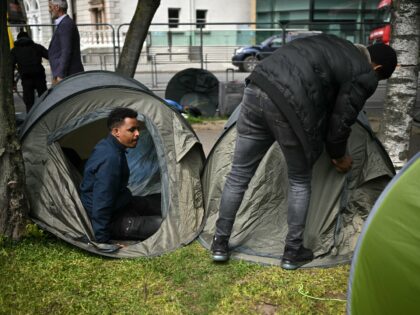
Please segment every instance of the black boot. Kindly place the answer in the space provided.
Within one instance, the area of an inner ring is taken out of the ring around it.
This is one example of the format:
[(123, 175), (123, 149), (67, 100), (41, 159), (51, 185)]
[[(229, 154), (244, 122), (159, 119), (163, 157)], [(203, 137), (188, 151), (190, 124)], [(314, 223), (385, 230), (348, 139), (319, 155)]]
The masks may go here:
[(211, 245), (212, 254), (212, 258), (214, 262), (224, 262), (228, 261), (229, 257), (228, 252), (228, 245), (229, 237), (225, 236), (219, 236), (215, 235), (213, 238), (212, 247)]
[(313, 260), (313, 254), (312, 250), (306, 248), (302, 245), (297, 249), (292, 248), (286, 245), (281, 263), (281, 267), (284, 269), (289, 270), (294, 270), (309, 262)]

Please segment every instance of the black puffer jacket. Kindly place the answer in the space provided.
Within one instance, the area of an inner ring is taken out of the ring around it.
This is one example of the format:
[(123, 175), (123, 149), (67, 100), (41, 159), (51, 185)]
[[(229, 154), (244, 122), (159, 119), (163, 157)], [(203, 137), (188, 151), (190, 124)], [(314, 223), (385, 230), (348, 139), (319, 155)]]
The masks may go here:
[(339, 38), (334, 35), (320, 35), (295, 40), (279, 49), (272, 55), (260, 63), (251, 74), (248, 79), (265, 91), (271, 99), (288, 119), (303, 146), (309, 162), (313, 164), (322, 152), (324, 142), (331, 158), (338, 158), (345, 155), (347, 140), (351, 131), (351, 126), (355, 121), (365, 102), (375, 91), (378, 83), (378, 79), (367, 58), (358, 48), (348, 41)]
[(42, 58), (48, 59), (48, 52), (44, 46), (34, 43), (31, 39), (26, 37), (23, 37), (15, 41), (15, 47), (11, 51), (13, 67), (17, 64), (18, 70), (22, 77), (26, 76), (30, 76), (43, 75), (45, 70), (42, 64)]

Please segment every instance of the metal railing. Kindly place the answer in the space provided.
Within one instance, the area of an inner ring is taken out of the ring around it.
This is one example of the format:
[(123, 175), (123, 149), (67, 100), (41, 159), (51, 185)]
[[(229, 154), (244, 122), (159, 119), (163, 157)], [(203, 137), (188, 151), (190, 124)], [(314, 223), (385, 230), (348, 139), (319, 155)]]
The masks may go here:
[[(298, 23), (294, 22), (280, 24), (266, 23), (208, 23), (204, 24), (188, 23), (178, 23), (179, 29), (175, 30), (170, 28), (168, 23), (152, 23), (140, 56), (139, 65), (147, 66), (151, 73), (153, 87), (160, 85), (158, 74), (159, 70), (168, 71), (179, 68), (170, 65), (185, 65), (190, 68), (192, 63), (203, 69), (220, 65), (222, 71), (232, 66), (231, 57), (237, 47), (256, 44), (274, 34), (282, 34), (286, 37), (286, 31), (298, 29), (303, 30), (317, 30), (326, 33), (332, 33), (359, 42), (367, 43), (369, 30), (379, 25), (377, 23), (331, 22)], [(129, 23), (114, 25), (106, 23), (98, 24), (78, 24), (81, 42), (82, 56), (85, 65), (90, 69), (98, 68), (105, 70), (116, 69), (121, 49), (126, 37), (126, 32), (123, 28), (129, 28)], [(53, 33), (54, 24), (27, 24), (25, 25), (10, 25), (10, 27), (20, 28), (25, 27), (36, 29), (37, 39), (42, 38), (41, 43), (47, 46)], [(167, 28), (163, 31), (152, 30), (159, 27)], [(182, 26), (187, 27), (181, 30)]]
[[(105, 47), (113, 47), (113, 55), (114, 69), (116, 69), (117, 63), (116, 65), (117, 55), (115, 37), (115, 31), (114, 27), (110, 24), (106, 23), (99, 23), (95, 24), (77, 24), (79, 30), (80, 38), (81, 50), (92, 48)], [(37, 27), (35, 28), (49, 27), (51, 30), (51, 35), (48, 40), (43, 39), (41, 42), (44, 46), (48, 46), (55, 26), (54, 24), (12, 24), (8, 27), (15, 28), (23, 28), (30, 27), (28, 28)], [(95, 27), (96, 29), (92, 30), (87, 31), (82, 29), (84, 27)], [(97, 29), (98, 27), (106, 27), (111, 30)]]
[[(157, 64), (158, 66), (157, 57), (160, 56), (171, 56), (169, 57), (176, 56), (187, 56), (188, 58), (188, 53), (157, 53), (150, 56), (151, 58), (151, 70), (152, 84), (152, 88), (154, 88), (158, 87), (159, 83), (158, 81), (158, 77)], [(181, 64), (185, 64), (188, 62), (186, 61), (184, 62), (180, 62)]]

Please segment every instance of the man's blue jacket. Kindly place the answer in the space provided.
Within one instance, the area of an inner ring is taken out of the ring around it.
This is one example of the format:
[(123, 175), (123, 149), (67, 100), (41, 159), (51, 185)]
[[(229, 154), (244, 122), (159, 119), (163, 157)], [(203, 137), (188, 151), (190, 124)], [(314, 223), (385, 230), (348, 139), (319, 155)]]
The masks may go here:
[(83, 180), (80, 186), (81, 196), (81, 200), (90, 218), (96, 241), (102, 243), (109, 242), (111, 236), (110, 229), (112, 218), (118, 210), (128, 205), (132, 197), (130, 190), (127, 187), (130, 173), (126, 157), (126, 148), (113, 136), (110, 133), (107, 138), (101, 140), (95, 147), (85, 166)]

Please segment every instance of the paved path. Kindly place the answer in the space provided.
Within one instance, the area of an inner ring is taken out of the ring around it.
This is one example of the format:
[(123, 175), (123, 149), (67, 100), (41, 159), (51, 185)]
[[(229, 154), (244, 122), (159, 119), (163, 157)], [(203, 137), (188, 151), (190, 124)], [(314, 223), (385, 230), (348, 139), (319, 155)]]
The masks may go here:
[(199, 139), (202, 144), (205, 155), (207, 157), (215, 143), (223, 131), (223, 127), (226, 121), (217, 121), (213, 122), (207, 122), (200, 124), (193, 124), (193, 128), (195, 131)]

